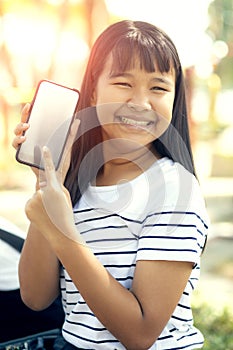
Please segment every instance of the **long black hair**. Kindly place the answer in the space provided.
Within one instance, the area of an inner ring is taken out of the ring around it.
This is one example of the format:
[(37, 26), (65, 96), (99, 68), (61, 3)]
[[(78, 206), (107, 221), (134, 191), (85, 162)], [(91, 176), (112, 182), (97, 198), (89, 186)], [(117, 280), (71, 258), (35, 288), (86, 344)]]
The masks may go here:
[(80, 91), (80, 99), (78, 109), (77, 117), (81, 119), (80, 127), (72, 150), (71, 163), (66, 177), (65, 184), (70, 193), (73, 204), (77, 202), (89, 183), (96, 175), (96, 168), (101, 162), (99, 158), (102, 157), (101, 153), (89, 152), (93, 156), (88, 158), (88, 163), (84, 161), (88, 152), (102, 142), (101, 129), (95, 112), (95, 108), (91, 107), (91, 100), (99, 77), (103, 70), (106, 61), (111, 53), (113, 60), (112, 71), (123, 71), (133, 68), (136, 59), (139, 60), (141, 68), (148, 72), (154, 72), (157, 68), (161, 73), (168, 72), (174, 69), (176, 78), (175, 89), (175, 96), (171, 123), (163, 135), (154, 141), (153, 144), (157, 152), (162, 156), (166, 156), (180, 163), (191, 173), (195, 174), (193, 159), (190, 143), (186, 102), (184, 78), (180, 61), (176, 48), (170, 38), (159, 28), (149, 23), (138, 21), (123, 20), (109, 26), (97, 39), (91, 51)]

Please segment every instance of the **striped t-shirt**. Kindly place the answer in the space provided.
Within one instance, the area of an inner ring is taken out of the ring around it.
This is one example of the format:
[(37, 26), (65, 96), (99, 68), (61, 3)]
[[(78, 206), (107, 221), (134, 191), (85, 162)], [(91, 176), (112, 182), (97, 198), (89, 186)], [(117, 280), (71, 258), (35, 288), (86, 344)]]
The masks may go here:
[[(187, 349), (195, 349), (203, 347), (203, 335), (193, 326), (193, 318), (190, 303), (190, 298), (199, 278), (200, 268), (200, 257), (207, 233), (208, 217), (206, 213), (205, 204), (196, 178), (184, 169), (180, 164), (176, 163), (165, 157), (159, 160), (145, 172), (133, 180), (113, 186), (105, 186), (101, 187), (89, 186), (78, 203), (74, 208), (74, 217), (77, 228), (92, 251), (113, 277), (127, 289), (131, 288), (135, 268), (137, 260), (157, 260), (186, 261), (193, 262), (193, 269), (182, 296), (169, 321), (159, 337), (150, 349), (170, 350)], [(61, 279), (61, 287), (66, 316), (63, 328), (63, 335), (66, 340), (76, 346), (83, 349), (119, 350), (125, 348), (99, 321), (90, 309), (73, 283), (66, 270), (62, 268)]]

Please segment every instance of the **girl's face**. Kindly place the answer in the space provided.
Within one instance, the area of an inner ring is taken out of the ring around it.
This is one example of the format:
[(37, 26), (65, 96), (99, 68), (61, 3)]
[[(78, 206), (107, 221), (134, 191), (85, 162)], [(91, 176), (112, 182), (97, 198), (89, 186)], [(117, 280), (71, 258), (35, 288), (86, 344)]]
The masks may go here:
[(104, 140), (116, 139), (122, 139), (136, 143), (147, 147), (166, 130), (172, 118), (172, 114), (175, 92), (175, 74), (174, 69), (167, 73), (162, 73), (157, 70), (151, 73), (141, 69), (139, 64), (136, 63), (132, 69), (122, 72), (112, 72), (112, 56), (107, 61), (98, 81), (92, 97), (92, 105), (96, 107), (99, 121), (102, 127), (103, 137)]

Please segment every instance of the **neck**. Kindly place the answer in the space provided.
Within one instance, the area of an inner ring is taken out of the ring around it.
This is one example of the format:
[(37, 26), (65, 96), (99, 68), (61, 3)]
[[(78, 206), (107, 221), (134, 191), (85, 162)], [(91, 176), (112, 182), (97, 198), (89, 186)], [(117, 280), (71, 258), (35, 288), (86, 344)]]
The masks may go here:
[(122, 155), (117, 154), (117, 150), (115, 149), (110, 154), (108, 146), (108, 152), (104, 151), (105, 162), (103, 167), (101, 173), (98, 174), (96, 181), (96, 186), (103, 186), (114, 185), (122, 181), (129, 181), (135, 178), (141, 174), (149, 168), (157, 159), (161, 158), (158, 154), (153, 147), (139, 147), (141, 148), (130, 152), (126, 152)]

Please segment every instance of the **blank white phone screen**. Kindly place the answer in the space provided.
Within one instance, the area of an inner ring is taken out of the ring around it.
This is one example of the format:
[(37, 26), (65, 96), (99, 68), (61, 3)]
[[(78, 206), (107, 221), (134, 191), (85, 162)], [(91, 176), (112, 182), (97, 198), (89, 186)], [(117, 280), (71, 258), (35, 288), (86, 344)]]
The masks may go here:
[(79, 97), (79, 93), (76, 89), (71, 89), (55, 83), (44, 80), (39, 83), (33, 103), (28, 122), (30, 126), (28, 130), (25, 132), (26, 140), (20, 147), (16, 155), (16, 158), (19, 162), (39, 168), (44, 170), (43, 160), (41, 157), (41, 151), (43, 146), (47, 146), (51, 152), (55, 168), (57, 169), (59, 165), (68, 135), (70, 126), (76, 110)]

